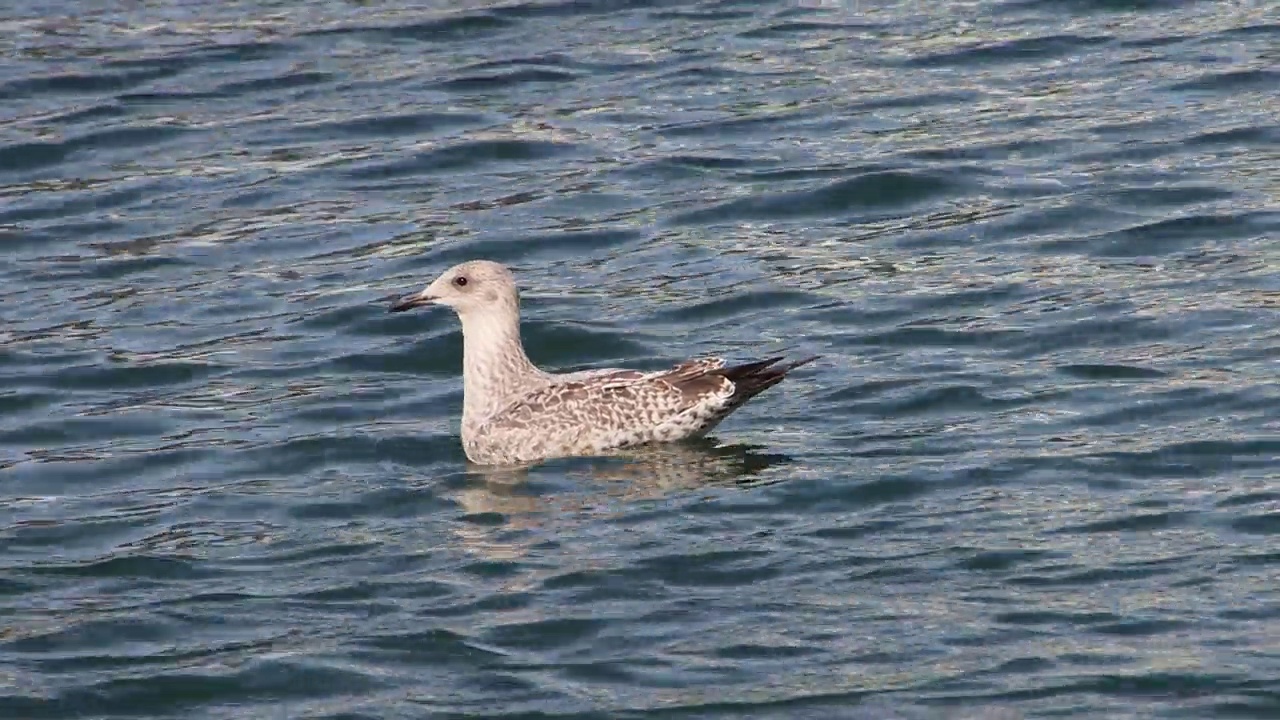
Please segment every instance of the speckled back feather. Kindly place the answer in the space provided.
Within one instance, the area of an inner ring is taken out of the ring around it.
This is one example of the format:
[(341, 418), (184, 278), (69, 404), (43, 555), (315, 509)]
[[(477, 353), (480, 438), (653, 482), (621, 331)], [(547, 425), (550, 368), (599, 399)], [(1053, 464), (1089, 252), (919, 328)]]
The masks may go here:
[(466, 452), (479, 462), (502, 464), (525, 462), (548, 456), (590, 454), (647, 443), (679, 440), (704, 435), (750, 398), (781, 381), (790, 370), (817, 358), (809, 358), (780, 366), (781, 357), (726, 368), (723, 358), (705, 358), (681, 363), (668, 370), (647, 373), (633, 370), (597, 371), (550, 377), (550, 384), (515, 399), (470, 433), (473, 439)]

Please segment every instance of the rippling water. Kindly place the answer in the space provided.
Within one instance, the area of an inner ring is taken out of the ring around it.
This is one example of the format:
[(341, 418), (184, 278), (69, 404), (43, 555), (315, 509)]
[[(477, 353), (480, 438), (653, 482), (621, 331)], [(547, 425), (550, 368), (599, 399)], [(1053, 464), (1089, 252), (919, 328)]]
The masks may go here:
[[(424, 9), (411, 2), (53, 3), (0, 11), (0, 710), (3, 718), (1011, 718), (1052, 717), (1273, 718), (1280, 714), (1280, 112), (1280, 15), (1273, 3), (1110, 0), (975, 2), (461, 2)], [(659, 364), (711, 351), (741, 359), (780, 349), (825, 356), (721, 425), (715, 442), (610, 460), (559, 460), (518, 475), (468, 467), (458, 444), (460, 332), (448, 312), (388, 315), (385, 301), (470, 256), (511, 263), (525, 286), (527, 339), (535, 361), (557, 368)]]

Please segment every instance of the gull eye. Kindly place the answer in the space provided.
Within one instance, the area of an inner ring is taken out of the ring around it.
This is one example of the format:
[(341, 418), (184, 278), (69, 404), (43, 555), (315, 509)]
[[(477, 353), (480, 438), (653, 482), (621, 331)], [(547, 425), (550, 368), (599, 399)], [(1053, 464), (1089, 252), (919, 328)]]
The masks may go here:
[(453, 280), (453, 284), (458, 287), (464, 287), (468, 284), (468, 279), (464, 276), (458, 276)]

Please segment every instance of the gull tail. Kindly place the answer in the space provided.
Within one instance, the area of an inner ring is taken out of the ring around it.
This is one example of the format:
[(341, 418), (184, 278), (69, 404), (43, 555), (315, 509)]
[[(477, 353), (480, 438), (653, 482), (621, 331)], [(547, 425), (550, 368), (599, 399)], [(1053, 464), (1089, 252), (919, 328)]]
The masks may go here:
[(713, 374), (721, 375), (733, 382), (735, 386), (729, 407), (736, 408), (765, 390), (781, 382), (789, 372), (821, 357), (817, 355), (779, 365), (785, 356), (778, 356), (754, 362), (724, 368), (714, 371)]

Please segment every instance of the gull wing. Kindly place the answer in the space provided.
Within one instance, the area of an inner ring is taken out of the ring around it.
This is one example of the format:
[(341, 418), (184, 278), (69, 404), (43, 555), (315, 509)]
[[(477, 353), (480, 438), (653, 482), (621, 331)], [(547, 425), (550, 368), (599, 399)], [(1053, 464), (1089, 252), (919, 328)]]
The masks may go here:
[(758, 393), (781, 381), (790, 370), (817, 358), (813, 357), (779, 366), (782, 356), (759, 361), (726, 368), (723, 358), (705, 358), (687, 361), (666, 370), (653, 372), (629, 370), (596, 373), (546, 385), (516, 400), (485, 422), (481, 433), (509, 435), (513, 443), (527, 434), (529, 442), (567, 443), (600, 448), (679, 439), (705, 430)]

